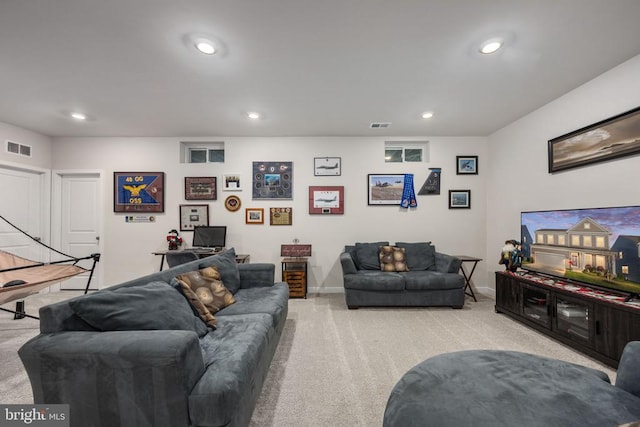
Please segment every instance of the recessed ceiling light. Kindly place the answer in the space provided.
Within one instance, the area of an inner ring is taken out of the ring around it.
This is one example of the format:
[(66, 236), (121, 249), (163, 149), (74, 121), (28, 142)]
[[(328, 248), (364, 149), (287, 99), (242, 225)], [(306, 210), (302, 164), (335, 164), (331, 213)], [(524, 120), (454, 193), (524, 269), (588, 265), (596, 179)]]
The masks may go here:
[(199, 39), (195, 41), (195, 46), (197, 50), (204, 54), (211, 55), (215, 54), (216, 50), (215, 46), (214, 45), (210, 40), (204, 39)]
[(424, 119), (428, 119), (433, 117), (434, 113), (432, 112), (425, 112), (420, 116)]
[(498, 40), (492, 39), (494, 40), (489, 40), (482, 44), (481, 49), (480, 47), (480, 52), (484, 54), (490, 54), (494, 53), (501, 48), (503, 44), (502, 40)]
[(69, 115), (74, 119), (79, 121), (83, 121), (87, 119), (87, 117), (85, 114), (78, 112), (73, 112)]
[(248, 118), (254, 120), (256, 120), (260, 118), (261, 117), (259, 113), (255, 112), (248, 112), (247, 115)]

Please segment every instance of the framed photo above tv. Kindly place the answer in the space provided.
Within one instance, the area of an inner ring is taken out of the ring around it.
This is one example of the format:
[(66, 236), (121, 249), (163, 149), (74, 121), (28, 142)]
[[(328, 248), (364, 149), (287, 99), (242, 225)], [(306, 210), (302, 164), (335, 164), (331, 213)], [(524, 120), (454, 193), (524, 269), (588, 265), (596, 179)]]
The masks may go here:
[(548, 141), (548, 169), (551, 173), (633, 155), (640, 153), (640, 107), (634, 109)]
[(309, 186), (309, 214), (344, 214), (344, 186)]
[(197, 205), (185, 204), (179, 206), (180, 212), (180, 231), (193, 231), (196, 226), (209, 226), (209, 205)]
[(470, 209), (471, 205), (471, 190), (449, 190), (449, 209)]
[(456, 175), (473, 175), (478, 174), (478, 156), (456, 156)]
[(315, 157), (314, 160), (314, 176), (341, 176), (341, 157)]
[(369, 174), (367, 178), (368, 198), (368, 205), (400, 205), (404, 187), (404, 174)]
[(185, 177), (185, 200), (217, 200), (217, 192), (216, 177)]
[(140, 213), (153, 212), (164, 212), (164, 172), (114, 172), (114, 212)]

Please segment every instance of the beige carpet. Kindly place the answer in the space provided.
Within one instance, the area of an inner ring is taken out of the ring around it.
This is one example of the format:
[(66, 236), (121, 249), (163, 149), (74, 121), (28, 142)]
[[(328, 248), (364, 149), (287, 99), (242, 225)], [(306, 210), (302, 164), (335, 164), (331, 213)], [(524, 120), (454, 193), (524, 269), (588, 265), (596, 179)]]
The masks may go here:
[[(471, 349), (505, 349), (533, 353), (581, 364), (603, 370), (615, 381), (615, 372), (603, 365), (505, 317), (494, 312), (494, 301), (485, 297), (476, 302), (468, 299), (463, 310), (444, 308), (414, 309), (370, 309), (346, 310), (343, 294), (320, 294), (290, 301), (289, 315), (280, 344), (253, 416), (252, 427), (283, 426), (380, 426), (389, 392), (404, 372), (428, 357), (441, 353)], [(29, 319), (13, 320), (10, 314), (0, 311), (0, 403), (32, 403), (28, 380), (16, 353), (17, 348), (37, 333), (37, 321)], [(36, 314), (38, 305), (67, 298), (78, 293), (64, 291), (28, 297), (26, 311)]]

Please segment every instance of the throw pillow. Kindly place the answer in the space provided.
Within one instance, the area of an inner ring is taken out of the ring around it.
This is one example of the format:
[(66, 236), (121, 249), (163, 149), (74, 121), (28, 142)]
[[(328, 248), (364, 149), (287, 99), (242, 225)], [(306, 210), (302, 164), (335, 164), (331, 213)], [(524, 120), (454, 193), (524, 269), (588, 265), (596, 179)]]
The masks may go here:
[(236, 259), (236, 254), (234, 248), (231, 248), (220, 254), (208, 257), (200, 263), (199, 268), (203, 269), (210, 266), (216, 267), (220, 273), (222, 282), (224, 283), (226, 288), (234, 295), (240, 288), (241, 283), (240, 276)]
[(175, 289), (165, 282), (155, 281), (147, 284), (138, 286), (122, 287), (112, 290), (104, 290), (72, 300), (69, 304), (74, 313), (98, 331), (161, 330), (190, 330), (196, 332), (199, 336), (203, 336), (209, 331), (202, 321), (194, 315), (188, 303)]
[(355, 243), (356, 264), (358, 269), (367, 270), (380, 270), (380, 265), (379, 256), (378, 254), (380, 246), (385, 246), (389, 244), (388, 242), (377, 242), (373, 243)]
[(436, 264), (435, 255), (435, 247), (429, 242), (408, 243), (402, 242), (396, 242), (397, 247), (405, 248), (406, 252), (406, 257), (408, 268), (413, 271), (421, 270), (421, 271), (434, 269)]
[(388, 245), (379, 247), (379, 258), (381, 270), (387, 272), (398, 272), (409, 271), (406, 261), (405, 249)]
[[(193, 271), (176, 276), (176, 279), (181, 286), (183, 293), (192, 304), (198, 311), (205, 322), (210, 323), (204, 318), (208, 316), (207, 311), (212, 315), (216, 313), (225, 307), (235, 303), (235, 299), (222, 282), (220, 273), (216, 267), (208, 267), (201, 270)], [(206, 311), (201, 309), (201, 306), (206, 307)]]

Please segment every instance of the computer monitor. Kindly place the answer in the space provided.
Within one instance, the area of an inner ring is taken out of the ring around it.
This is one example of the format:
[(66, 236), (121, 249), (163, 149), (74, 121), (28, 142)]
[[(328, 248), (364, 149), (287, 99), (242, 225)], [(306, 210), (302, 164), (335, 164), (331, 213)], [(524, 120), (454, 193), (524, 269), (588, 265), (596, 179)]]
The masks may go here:
[(192, 246), (195, 247), (218, 248), (224, 248), (226, 245), (226, 226), (195, 226), (194, 230)]

